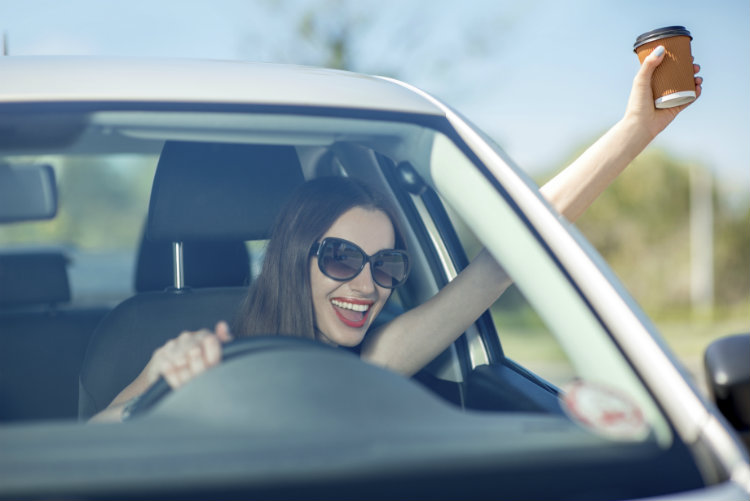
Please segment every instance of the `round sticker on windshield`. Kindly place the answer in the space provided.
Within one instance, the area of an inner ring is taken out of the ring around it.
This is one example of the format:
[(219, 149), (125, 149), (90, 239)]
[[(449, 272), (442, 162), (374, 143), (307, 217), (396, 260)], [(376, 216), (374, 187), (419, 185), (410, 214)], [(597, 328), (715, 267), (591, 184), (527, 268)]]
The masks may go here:
[(606, 386), (580, 381), (571, 384), (567, 389), (563, 398), (564, 406), (571, 417), (588, 429), (612, 439), (636, 441), (645, 439), (649, 433), (649, 427), (642, 412), (632, 399), (618, 390)]

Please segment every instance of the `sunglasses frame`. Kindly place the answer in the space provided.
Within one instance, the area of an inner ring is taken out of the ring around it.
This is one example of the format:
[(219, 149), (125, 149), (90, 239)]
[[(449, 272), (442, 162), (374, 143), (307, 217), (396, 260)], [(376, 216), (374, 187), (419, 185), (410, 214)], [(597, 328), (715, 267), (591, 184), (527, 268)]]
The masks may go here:
[[(383, 288), (394, 289), (405, 283), (408, 278), (410, 270), (410, 256), (406, 250), (398, 249), (385, 249), (378, 251), (372, 255), (368, 255), (364, 250), (351, 241), (335, 237), (327, 237), (313, 244), (310, 251), (310, 257), (316, 257), (320, 271), (327, 277), (337, 281), (345, 282), (353, 279), (361, 273), (367, 263), (369, 263), (372, 278), (375, 283)], [(358, 270), (351, 277), (345, 278), (339, 278), (332, 276), (325, 270), (320, 257), (321, 252), (328, 241), (341, 242), (352, 247), (361, 253), (364, 258)], [(381, 284), (375, 277), (375, 271), (373, 267), (373, 259), (385, 252), (399, 254), (403, 256), (405, 264), (404, 278), (398, 284), (389, 286)]]

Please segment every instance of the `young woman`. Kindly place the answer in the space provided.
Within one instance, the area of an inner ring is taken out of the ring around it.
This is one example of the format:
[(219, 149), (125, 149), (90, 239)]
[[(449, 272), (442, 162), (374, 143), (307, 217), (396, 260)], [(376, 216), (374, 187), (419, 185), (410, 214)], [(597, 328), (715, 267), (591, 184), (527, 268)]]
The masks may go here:
[[(410, 377), (452, 343), (511, 285), (507, 274), (486, 251), (481, 252), (455, 279), (428, 301), (390, 321), (365, 337), (365, 333), (382, 309), (392, 290), (406, 279), (409, 267), (408, 258), (392, 207), (387, 199), (360, 183), (342, 178), (307, 182), (281, 213), (270, 240), (262, 270), (240, 311), (239, 321), (233, 329), (236, 335), (266, 334), (297, 335), (344, 347), (361, 346), (361, 358)], [(655, 109), (650, 83), (653, 72), (663, 59), (665, 51), (660, 46), (645, 60), (635, 78), (624, 117), (572, 164), (543, 187), (541, 192), (568, 220), (575, 220), (609, 184), (687, 105), (668, 109)], [(185, 332), (156, 351), (141, 373), (96, 419), (119, 419), (126, 404), (142, 393), (161, 376), (175, 389), (221, 360), (221, 344), (232, 338), (228, 325), (221, 321), (212, 331)], [(702, 78), (695, 77), (696, 95), (700, 96)]]

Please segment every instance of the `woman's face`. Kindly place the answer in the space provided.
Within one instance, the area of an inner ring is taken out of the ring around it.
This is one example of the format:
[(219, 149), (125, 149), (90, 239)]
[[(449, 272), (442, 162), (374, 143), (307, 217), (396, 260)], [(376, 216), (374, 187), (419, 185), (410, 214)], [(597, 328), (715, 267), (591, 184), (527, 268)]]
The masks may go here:
[[(336, 281), (323, 274), (318, 267), (317, 258), (313, 257), (310, 264), (312, 298), (316, 327), (324, 342), (350, 347), (361, 343), (368, 328), (382, 309), (389, 296), (391, 291), (376, 284), (373, 280), (369, 262), (358, 275), (347, 281)], [(395, 244), (395, 232), (388, 216), (381, 211), (355, 207), (342, 214), (321, 238), (334, 237), (350, 241), (358, 246), (370, 256), (380, 250), (393, 248)]]

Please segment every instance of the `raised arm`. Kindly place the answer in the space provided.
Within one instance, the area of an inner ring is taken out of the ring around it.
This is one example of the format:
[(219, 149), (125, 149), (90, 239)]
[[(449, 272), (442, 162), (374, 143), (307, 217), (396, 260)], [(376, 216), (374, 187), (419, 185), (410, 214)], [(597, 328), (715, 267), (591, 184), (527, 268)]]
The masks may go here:
[[(411, 375), (419, 370), (447, 347), (477, 319), (512, 283), (508, 275), (484, 249), (455, 279), (428, 301), (391, 321), (365, 340), (362, 350), (362, 358), (406, 375)], [(650, 83), (653, 72), (663, 59), (665, 51), (656, 49), (643, 63), (634, 80), (624, 117), (568, 167), (541, 188), (542, 193), (558, 211), (570, 220), (576, 220), (604, 190), (650, 142), (688, 105), (662, 110), (655, 109)], [(695, 77), (696, 95), (700, 95), (702, 78)], [(695, 74), (700, 68), (694, 65)]]
[[(661, 131), (665, 129), (688, 104), (668, 109), (655, 109), (651, 86), (651, 76), (664, 57), (664, 51), (657, 49), (645, 59), (634, 80), (628, 104), (623, 118), (618, 122), (569, 166), (541, 188), (542, 193), (558, 211), (574, 222), (607, 187)], [(700, 96), (703, 78), (695, 76), (696, 96)], [(700, 68), (694, 64), (694, 73), (698, 72)]]

